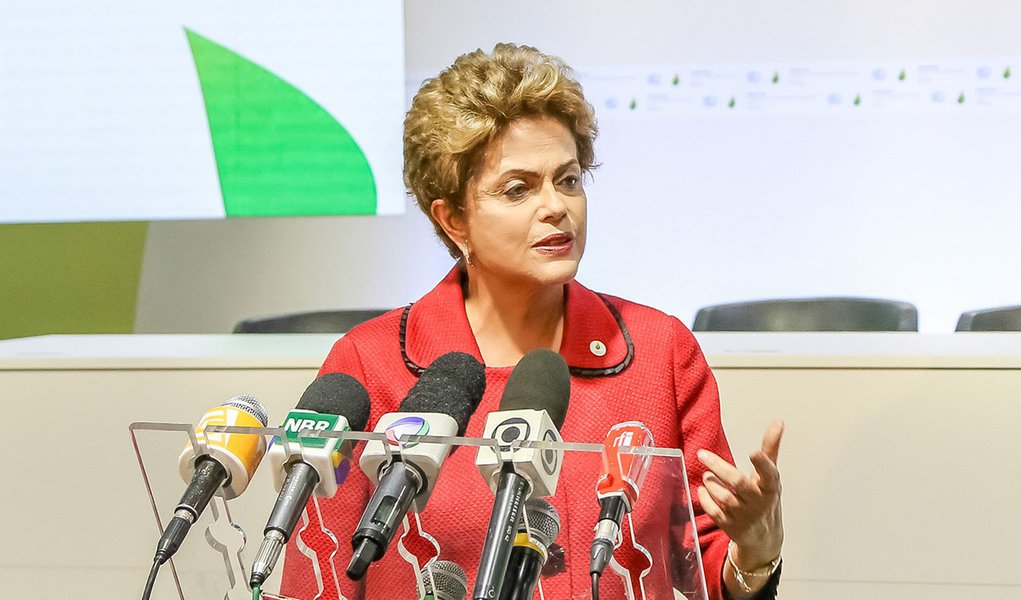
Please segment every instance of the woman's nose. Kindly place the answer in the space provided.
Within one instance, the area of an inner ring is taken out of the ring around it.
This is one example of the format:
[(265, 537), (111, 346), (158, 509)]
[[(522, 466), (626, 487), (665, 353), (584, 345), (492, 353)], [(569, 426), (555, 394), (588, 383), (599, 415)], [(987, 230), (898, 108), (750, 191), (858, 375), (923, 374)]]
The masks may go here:
[(541, 204), (542, 212), (540, 216), (541, 220), (548, 220), (556, 222), (563, 218), (567, 211), (567, 206), (555, 184), (551, 181), (547, 181), (543, 185), (539, 195)]

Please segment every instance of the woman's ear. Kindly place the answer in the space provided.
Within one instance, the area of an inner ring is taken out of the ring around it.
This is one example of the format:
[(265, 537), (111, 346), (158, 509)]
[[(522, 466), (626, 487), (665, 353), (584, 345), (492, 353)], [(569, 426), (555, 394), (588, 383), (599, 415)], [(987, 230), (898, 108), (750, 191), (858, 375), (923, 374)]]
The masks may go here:
[(449, 238), (460, 246), (467, 239), (468, 231), (467, 225), (462, 212), (457, 210), (453, 204), (444, 199), (437, 199), (432, 201), (430, 208), (430, 213), (435, 221), (439, 224)]

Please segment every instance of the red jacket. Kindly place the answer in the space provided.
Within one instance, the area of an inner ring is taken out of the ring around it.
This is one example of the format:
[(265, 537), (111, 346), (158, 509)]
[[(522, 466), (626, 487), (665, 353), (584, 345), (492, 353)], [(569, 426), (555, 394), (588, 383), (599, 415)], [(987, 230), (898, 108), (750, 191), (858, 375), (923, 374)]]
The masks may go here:
[[(567, 285), (565, 324), (560, 352), (571, 368), (571, 400), (561, 433), (566, 442), (602, 443), (610, 427), (621, 421), (638, 420), (650, 427), (657, 447), (682, 448), (710, 600), (722, 600), (721, 575), (728, 539), (701, 510), (695, 490), (705, 470), (694, 454), (703, 447), (733, 461), (720, 421), (717, 385), (693, 336), (678, 319), (642, 305), (592, 292), (575, 281)], [(367, 387), (372, 403), (369, 429), (383, 413), (395, 412), (423, 368), (445, 352), (462, 351), (482, 359), (464, 310), (459, 268), (455, 269), (421, 300), (356, 327), (335, 344), (320, 373), (343, 372), (354, 376)], [(311, 600), (319, 595), (318, 570), (326, 586), (320, 598), (337, 598), (332, 572), (336, 572), (343, 596), (373, 600), (415, 598), (411, 566), (403, 559), (396, 540), (382, 560), (372, 566), (363, 584), (354, 585), (344, 574), (351, 555), (350, 537), (372, 489), (363, 474), (355, 468), (334, 498), (308, 508), (312, 523), (288, 545), (281, 592), (289, 597)], [(454, 452), (446, 462), (422, 519), (422, 528), (439, 541), (441, 558), (459, 563), (468, 573), (470, 595), (494, 497), (474, 465), (474, 453), (466, 449)], [(562, 527), (556, 543), (566, 551), (562, 572), (542, 579), (546, 599), (589, 598), (588, 552), (598, 511), (594, 477), (570, 474), (566, 466), (552, 503), (559, 511)], [(691, 532), (669, 531), (666, 515), (654, 512), (657, 486), (668, 485), (649, 476), (634, 514), (641, 544), (679, 550), (681, 537), (691, 547)], [(467, 437), (480, 437), (487, 414), (497, 408), (512, 367), (486, 368), (487, 390), (467, 429)], [(601, 586), (602, 598), (622, 598), (621, 581), (607, 569)], [(655, 565), (646, 582), (676, 580), (664, 565)], [(332, 541), (318, 530), (319, 515), (339, 545), (331, 564)], [(317, 563), (299, 554), (299, 542)], [(416, 546), (428, 546), (420, 537)]]

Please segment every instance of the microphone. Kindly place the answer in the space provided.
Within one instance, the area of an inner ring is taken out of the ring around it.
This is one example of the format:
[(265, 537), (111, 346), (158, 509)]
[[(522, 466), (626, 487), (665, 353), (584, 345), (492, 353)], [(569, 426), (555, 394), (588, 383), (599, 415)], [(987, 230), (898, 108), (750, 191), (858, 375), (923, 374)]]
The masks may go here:
[(490, 600), (499, 596), (506, 574), (523, 503), (527, 497), (544, 497), (554, 495), (563, 461), (562, 450), (512, 447), (515, 442), (562, 442), (559, 429), (565, 419), (570, 392), (570, 374), (567, 364), (559, 354), (549, 350), (541, 349), (527, 352), (512, 371), (501, 399), (500, 410), (487, 415), (483, 438), (498, 441), (499, 454), (489, 445), (479, 446), (475, 464), (496, 494), (473, 593), (474, 600)]
[(266, 427), (268, 420), (267, 413), (259, 401), (248, 395), (237, 395), (205, 413), (195, 428), (196, 440), (204, 446), (207, 453), (195, 456), (192, 446), (186, 447), (178, 459), (181, 477), (188, 485), (169, 523), (158, 543), (154, 559), (155, 565), (161, 565), (176, 553), (192, 525), (196, 521), (217, 491), (222, 488), (225, 499), (233, 499), (243, 493), (262, 458), (266, 449), (264, 437), (256, 434), (214, 433), (206, 435), (205, 428), (216, 425), (254, 427)]
[(360, 468), (377, 486), (364, 511), (352, 539), (353, 554), (347, 570), (348, 577), (354, 580), (362, 579), (370, 563), (381, 559), (392, 540), (398, 525), (413, 505), (416, 512), (423, 511), (434, 487), (442, 464), (451, 451), (450, 444), (403, 442), (402, 438), (409, 435), (462, 436), (485, 391), (485, 374), (483, 365), (470, 355), (452, 351), (438, 358), (426, 369), (400, 405), (398, 412), (385, 414), (378, 420), (373, 432), (386, 434), (387, 446), (379, 441), (368, 441), (359, 462)]
[(438, 560), (424, 566), (420, 571), (425, 592), (422, 600), (463, 600), (467, 594), (467, 577), (463, 569), (455, 562), (444, 560)]
[(548, 550), (560, 532), (560, 518), (555, 508), (546, 500), (534, 498), (526, 502), (524, 510), (525, 517), (519, 525), (510, 557), (506, 579), (500, 595), (500, 600), (531, 600), (542, 571), (548, 557)]
[(603, 469), (596, 486), (597, 497), (600, 505), (600, 511), (591, 548), (590, 561), (590, 573), (594, 576), (593, 583), (603, 573), (612, 556), (614, 548), (620, 543), (621, 525), (624, 513), (630, 513), (638, 499), (640, 489), (651, 462), (651, 456), (631, 453), (620, 454), (619, 447), (650, 447), (654, 445), (652, 433), (642, 422), (633, 421), (615, 424), (609, 431), (604, 442)]
[(275, 488), (280, 492), (264, 530), (264, 539), (252, 567), (250, 585), (254, 588), (261, 585), (269, 576), (284, 546), (290, 538), (299, 519), (313, 493), (319, 497), (330, 498), (336, 494), (338, 486), (346, 477), (351, 444), (338, 438), (317, 438), (301, 437), (305, 431), (359, 431), (364, 429), (369, 418), (370, 404), (368, 393), (362, 384), (349, 375), (341, 373), (328, 373), (314, 380), (303, 393), (295, 409), (288, 414), (282, 425), (285, 433), (285, 441), (274, 436), (269, 452), (269, 460), (272, 466)]

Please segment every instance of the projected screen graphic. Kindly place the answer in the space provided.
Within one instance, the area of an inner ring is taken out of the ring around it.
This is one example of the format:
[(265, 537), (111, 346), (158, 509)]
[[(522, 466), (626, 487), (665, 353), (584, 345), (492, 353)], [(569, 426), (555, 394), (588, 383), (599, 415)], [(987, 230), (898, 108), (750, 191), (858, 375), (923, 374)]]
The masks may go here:
[(299, 8), (263, 1), (239, 3), (126, 3), (107, 0), (83, 4), (44, 0), (0, 4), (0, 190), (0, 222), (190, 219), (214, 219), (223, 217), (394, 214), (404, 212), (400, 140), (404, 97), (403, 17), (400, 3), (303, 2)]

